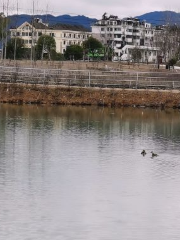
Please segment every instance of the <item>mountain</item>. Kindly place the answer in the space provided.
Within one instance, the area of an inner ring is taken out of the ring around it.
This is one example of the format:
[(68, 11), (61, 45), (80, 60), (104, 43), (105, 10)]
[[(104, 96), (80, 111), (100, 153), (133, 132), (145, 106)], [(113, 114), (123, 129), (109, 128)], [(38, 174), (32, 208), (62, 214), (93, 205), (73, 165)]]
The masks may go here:
[(180, 13), (175, 12), (171, 11), (154, 11), (156, 12), (152, 12), (144, 14), (140, 16), (136, 16), (141, 20), (145, 20), (149, 23), (153, 24), (154, 25), (164, 25), (168, 23), (172, 24), (176, 24), (180, 25)]
[[(47, 15), (35, 15), (34, 18), (40, 18), (44, 21), (42, 22), (47, 22), (51, 25), (54, 25), (58, 23), (73, 25), (80, 25), (90, 30), (91, 29), (91, 25), (97, 21), (97, 19), (91, 18), (81, 15), (77, 16), (64, 15), (58, 16), (54, 16), (49, 14)], [(14, 15), (10, 16), (10, 26), (12, 27), (19, 26), (26, 21), (30, 22), (31, 20), (32, 22), (32, 16), (30, 15), (23, 14), (19, 15)]]

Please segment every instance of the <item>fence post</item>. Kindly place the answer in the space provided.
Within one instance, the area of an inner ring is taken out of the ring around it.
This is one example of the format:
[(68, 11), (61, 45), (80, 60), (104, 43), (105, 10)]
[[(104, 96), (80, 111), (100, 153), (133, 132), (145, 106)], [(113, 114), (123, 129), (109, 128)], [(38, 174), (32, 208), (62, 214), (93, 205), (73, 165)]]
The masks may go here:
[(139, 73), (137, 72), (136, 87), (137, 90), (139, 78)]
[(91, 85), (91, 72), (89, 70), (88, 74), (89, 80), (89, 88)]
[(44, 69), (44, 77), (43, 86), (45, 83), (46, 73), (46, 69)]

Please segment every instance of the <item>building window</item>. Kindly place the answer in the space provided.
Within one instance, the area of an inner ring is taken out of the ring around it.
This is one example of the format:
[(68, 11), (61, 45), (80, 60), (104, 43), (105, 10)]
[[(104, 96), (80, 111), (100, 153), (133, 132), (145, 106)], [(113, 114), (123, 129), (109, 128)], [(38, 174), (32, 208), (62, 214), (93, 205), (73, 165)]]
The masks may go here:
[(101, 28), (101, 31), (104, 31), (104, 28)]
[(65, 44), (63, 45), (66, 45), (66, 41), (62, 42)]

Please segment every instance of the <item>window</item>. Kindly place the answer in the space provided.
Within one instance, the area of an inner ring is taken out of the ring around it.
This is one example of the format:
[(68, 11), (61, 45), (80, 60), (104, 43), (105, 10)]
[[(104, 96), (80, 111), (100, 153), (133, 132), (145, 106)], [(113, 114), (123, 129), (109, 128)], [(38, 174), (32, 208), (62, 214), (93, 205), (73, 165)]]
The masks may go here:
[(63, 45), (66, 45), (66, 41), (62, 42), (65, 44)]
[(131, 35), (127, 35), (126, 38), (133, 38), (133, 36)]
[(42, 34), (42, 32), (38, 32), (38, 36), (41, 36)]
[(104, 28), (101, 28), (101, 31), (104, 31)]
[(121, 34), (115, 34), (114, 37), (117, 38), (121, 38)]

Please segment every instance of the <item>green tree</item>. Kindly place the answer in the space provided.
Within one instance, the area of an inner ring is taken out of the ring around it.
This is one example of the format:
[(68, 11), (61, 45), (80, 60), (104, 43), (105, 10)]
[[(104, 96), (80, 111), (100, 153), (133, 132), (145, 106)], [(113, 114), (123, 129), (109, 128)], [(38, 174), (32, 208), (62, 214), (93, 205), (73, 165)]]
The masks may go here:
[(168, 66), (173, 66), (177, 63), (177, 59), (173, 58), (171, 59), (170, 59), (168, 63), (170, 65)]
[(5, 37), (7, 33), (6, 34), (7, 27), (10, 21), (9, 20), (7, 17), (5, 17), (3, 13), (0, 13), (0, 39), (1, 41), (2, 37), (5, 38)]
[(91, 53), (94, 59), (94, 57), (95, 53), (99, 50), (97, 49), (101, 49), (103, 47), (101, 42), (96, 39), (97, 38), (90, 37), (85, 41), (83, 43), (83, 47), (86, 53)]
[(24, 43), (22, 39), (20, 38), (12, 38), (8, 41), (7, 46), (7, 58), (11, 59), (15, 59), (14, 58), (15, 55), (16, 59), (19, 59), (24, 58)]
[(132, 59), (134, 62), (138, 62), (139, 63), (142, 57), (142, 56), (141, 52), (139, 48), (135, 47), (136, 48), (132, 49), (132, 53), (131, 56), (132, 54)]
[(74, 60), (72, 59), (76, 60), (79, 60), (83, 58), (83, 48), (81, 46), (77, 45), (70, 45), (72, 46), (68, 46), (65, 52), (65, 58), (69, 60)]
[(56, 51), (56, 44), (55, 40), (52, 36), (46, 35), (41, 35), (38, 40), (37, 42), (36, 49), (36, 54), (38, 59), (41, 59), (45, 58), (51, 60), (52, 58), (52, 54), (54, 57), (54, 51)]

